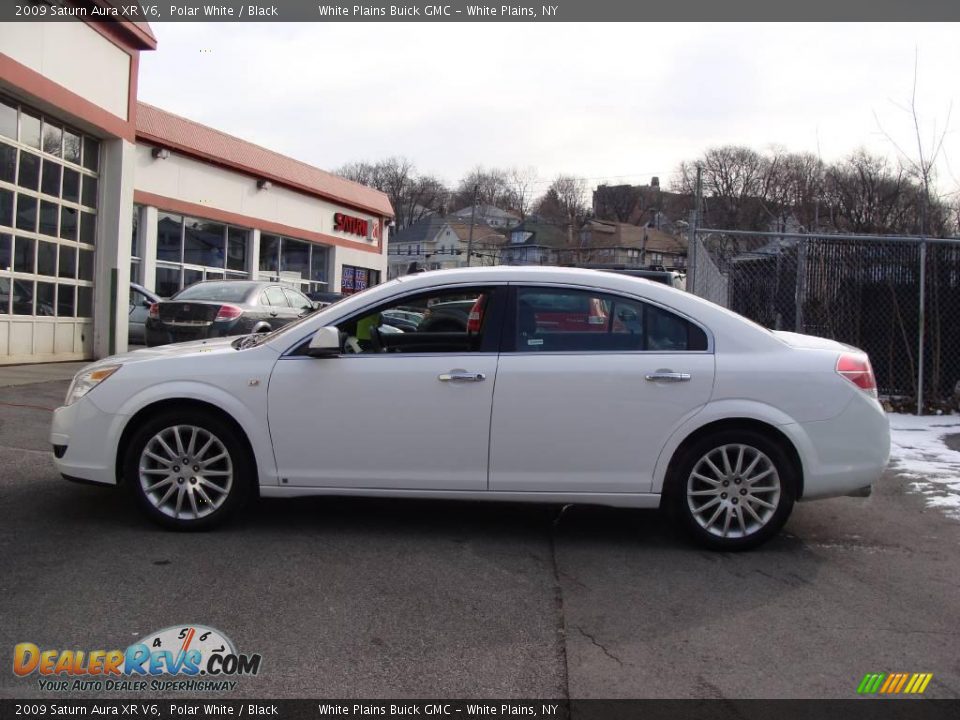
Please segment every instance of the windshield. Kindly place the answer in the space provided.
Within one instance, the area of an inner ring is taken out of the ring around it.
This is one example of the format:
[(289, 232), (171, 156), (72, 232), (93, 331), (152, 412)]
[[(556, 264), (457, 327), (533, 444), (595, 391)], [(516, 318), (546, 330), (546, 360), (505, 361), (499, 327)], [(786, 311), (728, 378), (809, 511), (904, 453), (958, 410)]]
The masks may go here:
[(316, 311), (315, 313), (310, 313), (298, 319), (269, 332), (264, 333), (262, 332), (239, 337), (230, 344), (236, 349), (244, 349), (257, 346), (268, 340), (279, 336), (293, 329), (295, 329), (308, 320), (314, 319), (317, 315)]
[[(237, 349), (244, 349), (257, 346), (268, 340), (278, 337), (298, 328), (306, 322), (314, 320), (319, 316), (330, 311), (341, 312), (345, 304), (362, 306), (367, 292), (373, 288), (368, 288), (363, 291), (354, 293), (341, 299), (337, 302), (280, 327), (268, 333), (260, 333), (238, 337), (231, 345)], [(376, 286), (379, 289), (387, 288), (404, 282), (401, 277)], [(360, 303), (355, 303), (354, 300), (360, 300)]]
[(186, 288), (171, 298), (175, 300), (209, 300), (231, 302), (242, 302), (248, 295), (253, 285), (249, 283), (227, 281), (225, 282), (199, 283)]

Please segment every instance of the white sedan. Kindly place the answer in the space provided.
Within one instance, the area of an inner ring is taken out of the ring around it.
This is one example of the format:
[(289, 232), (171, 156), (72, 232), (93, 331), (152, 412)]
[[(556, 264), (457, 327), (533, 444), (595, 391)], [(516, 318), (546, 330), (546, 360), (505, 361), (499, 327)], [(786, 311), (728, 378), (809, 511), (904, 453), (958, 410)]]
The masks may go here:
[[(78, 373), (53, 420), (51, 439), (58, 469), (68, 479), (129, 486), (148, 516), (169, 527), (200, 528), (220, 522), (251, 496), (341, 495), (598, 504), (634, 508), (668, 507), (701, 544), (731, 551), (755, 546), (780, 531), (796, 500), (868, 493), (889, 460), (889, 432), (868, 358), (862, 351), (830, 340), (767, 330), (721, 307), (665, 285), (610, 273), (577, 269), (496, 267), (438, 271), (407, 276), (369, 290), (266, 335), (210, 340), (147, 349), (98, 361)], [(461, 327), (442, 332), (387, 328), (380, 315), (396, 310), (428, 315), (433, 305), (460, 301), (469, 311)]]

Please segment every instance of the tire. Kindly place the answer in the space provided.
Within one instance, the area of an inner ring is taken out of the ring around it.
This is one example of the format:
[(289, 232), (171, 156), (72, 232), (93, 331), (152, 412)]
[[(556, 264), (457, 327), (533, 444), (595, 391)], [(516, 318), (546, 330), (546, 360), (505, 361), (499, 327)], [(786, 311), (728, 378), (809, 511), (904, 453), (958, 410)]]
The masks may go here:
[(181, 530), (197, 530), (211, 528), (226, 520), (249, 499), (255, 480), (253, 461), (245, 445), (231, 425), (215, 414), (202, 411), (169, 411), (149, 420), (133, 433), (124, 458), (123, 478), (143, 511), (154, 521), (166, 527)]
[(713, 550), (736, 551), (751, 549), (764, 543), (780, 531), (791, 513), (798, 485), (798, 468), (781, 445), (761, 433), (751, 430), (724, 430), (699, 439), (686, 449), (671, 478), (671, 488), (673, 509), (689, 534), (700, 544)]

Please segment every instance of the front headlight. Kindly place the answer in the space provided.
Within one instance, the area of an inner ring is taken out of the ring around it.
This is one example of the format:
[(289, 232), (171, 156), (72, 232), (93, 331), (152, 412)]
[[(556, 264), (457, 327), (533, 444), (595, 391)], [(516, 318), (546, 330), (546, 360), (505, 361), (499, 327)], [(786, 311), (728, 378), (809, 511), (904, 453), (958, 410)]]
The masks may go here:
[(85, 395), (120, 369), (121, 365), (108, 365), (80, 373), (74, 377), (66, 396), (65, 405), (68, 406)]

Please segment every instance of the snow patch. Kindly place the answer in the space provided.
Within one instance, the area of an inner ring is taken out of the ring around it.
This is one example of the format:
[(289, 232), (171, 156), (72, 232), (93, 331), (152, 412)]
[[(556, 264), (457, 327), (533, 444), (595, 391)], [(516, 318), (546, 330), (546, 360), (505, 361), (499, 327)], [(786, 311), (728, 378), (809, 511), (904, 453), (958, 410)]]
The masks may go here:
[(950, 416), (918, 416), (890, 413), (889, 417), (891, 437), (891, 468), (903, 476), (915, 479), (910, 488), (923, 494), (928, 506), (943, 509), (947, 515), (960, 520), (960, 453), (947, 447), (943, 437), (952, 434), (960, 434), (960, 417)]

